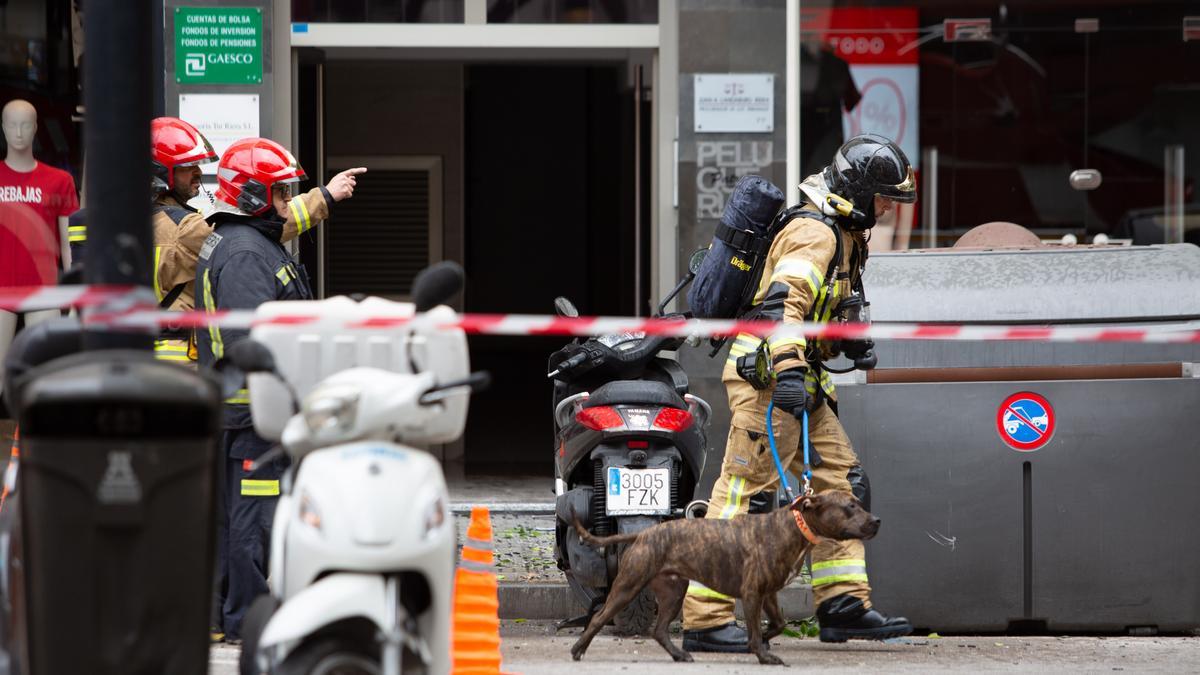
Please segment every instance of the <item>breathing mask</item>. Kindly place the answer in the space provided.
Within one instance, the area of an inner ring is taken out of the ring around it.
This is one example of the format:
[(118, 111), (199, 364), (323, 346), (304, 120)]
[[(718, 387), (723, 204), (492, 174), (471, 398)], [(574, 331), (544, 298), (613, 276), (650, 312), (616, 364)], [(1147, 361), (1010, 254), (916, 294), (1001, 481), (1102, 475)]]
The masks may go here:
[[(873, 340), (867, 339), (843, 340), (836, 343), (835, 348), (853, 362), (853, 368), (839, 371), (827, 367), (830, 372), (848, 372), (853, 369), (862, 370), (872, 370), (877, 364), (878, 360), (873, 350), (875, 345)], [(870, 324), (870, 303), (866, 300), (861, 287), (853, 290), (850, 295), (839, 302), (834, 311), (835, 320), (845, 323)]]

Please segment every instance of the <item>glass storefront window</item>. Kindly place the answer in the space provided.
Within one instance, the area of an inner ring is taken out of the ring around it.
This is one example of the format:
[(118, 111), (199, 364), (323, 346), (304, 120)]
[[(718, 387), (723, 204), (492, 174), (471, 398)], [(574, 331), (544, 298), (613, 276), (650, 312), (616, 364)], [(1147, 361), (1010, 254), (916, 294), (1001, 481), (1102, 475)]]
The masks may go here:
[[(82, 76), (79, 59), (82, 52), (82, 20), (76, 15), (70, 2), (47, 2), (43, 0), (9, 0), (0, 4), (0, 107), (14, 99), (25, 99), (37, 109), (38, 125), (33, 147), (35, 157), (46, 164), (69, 171), (78, 183), (82, 177), (80, 125), (72, 118), (82, 98), (78, 87)], [(6, 153), (4, 138), (0, 135), (0, 158)]]
[[(1147, 244), (1180, 238), (1171, 228), (1183, 224), (1183, 239), (1200, 243), (1200, 200), (1195, 186), (1200, 164), (1200, 40), (1184, 41), (1183, 17), (1196, 9), (1182, 2), (1128, 3), (1121, 7), (1049, 0), (1003, 3), (920, 1), (865, 9), (860, 3), (834, 2), (832, 8), (802, 12), (801, 151), (805, 172), (818, 170), (847, 135), (870, 130), (897, 139), (918, 168), (923, 189), (936, 180), (936, 203), (921, 203), (894, 226), (896, 246), (951, 245), (964, 231), (985, 222), (1006, 221), (1026, 226), (1046, 240), (1070, 235), (1087, 244), (1098, 234)], [(1099, 186), (1078, 177), (1087, 169), (1100, 176)], [(949, 20), (965, 17), (983, 20), (961, 25)], [(936, 220), (936, 238), (926, 226)]]
[[(558, 24), (655, 24), (658, 19), (658, 0), (487, 0), (487, 18), (489, 23)], [(464, 0), (292, 0), (292, 18), (293, 22), (376, 23), (462, 23), (464, 19)]]
[(292, 21), (299, 23), (313, 22), (348, 23), (463, 23), (463, 0), (292, 0)]
[(653, 24), (658, 22), (658, 0), (488, 0), (488, 23), (572, 23), (595, 24)]

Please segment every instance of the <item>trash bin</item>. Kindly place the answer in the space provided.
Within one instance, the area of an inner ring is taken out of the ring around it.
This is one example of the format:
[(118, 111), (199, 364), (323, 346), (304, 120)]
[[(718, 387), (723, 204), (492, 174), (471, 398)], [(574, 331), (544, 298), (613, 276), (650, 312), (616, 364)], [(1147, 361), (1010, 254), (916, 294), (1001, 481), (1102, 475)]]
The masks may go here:
[[(841, 418), (871, 480), (874, 512), (885, 521), (879, 536), (868, 544), (868, 567), (877, 606), (909, 617), (918, 627), (948, 631), (1179, 631), (1200, 627), (1200, 540), (1192, 535), (1200, 498), (1194, 479), (1200, 472), (1200, 367), (1200, 344), (898, 341), (879, 344), (879, 369), (841, 377), (838, 386)], [(1185, 245), (908, 252), (872, 255), (865, 281), (875, 321), (1109, 326), (1115, 329), (1159, 331), (1200, 317), (1200, 247)]]
[(18, 475), (23, 582), (15, 590), (17, 639), (27, 673), (206, 673), (208, 658), (208, 634), (215, 538), (216, 436), (219, 426), (220, 391), (215, 383), (189, 370), (153, 359), (149, 352), (87, 352), (57, 359), (31, 371), (20, 384), (21, 468)]

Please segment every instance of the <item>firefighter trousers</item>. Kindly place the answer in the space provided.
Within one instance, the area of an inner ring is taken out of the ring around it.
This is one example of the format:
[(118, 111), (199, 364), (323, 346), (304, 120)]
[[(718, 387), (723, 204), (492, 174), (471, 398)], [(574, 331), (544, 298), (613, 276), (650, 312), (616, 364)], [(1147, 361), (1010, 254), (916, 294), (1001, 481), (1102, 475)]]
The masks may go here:
[(278, 459), (251, 472), (252, 462), (271, 448), (271, 443), (257, 436), (252, 428), (226, 429), (223, 434), (224, 467), (223, 488), (219, 501), (218, 528), (218, 562), (214, 588), (214, 607), (221, 608), (214, 612), (214, 626), (226, 634), (226, 639), (240, 638), (241, 622), (251, 603), (259, 596), (268, 592), (267, 577), (268, 573), (271, 529), (280, 490), (280, 479), (287, 466), (286, 459)]
[[(720, 475), (711, 493), (706, 518), (730, 519), (746, 513), (751, 496), (764, 490), (779, 490), (779, 479), (765, 433), (765, 412), (735, 410)], [(869, 607), (870, 590), (866, 570), (863, 542), (859, 540), (836, 541), (826, 539), (812, 551), (813, 595), (816, 604), (843, 593), (860, 598)], [(860, 463), (840, 422), (825, 402), (810, 415), (810, 442), (820, 460), (819, 466), (813, 466), (813, 490), (833, 489), (852, 491), (848, 475)], [(734, 600), (693, 580), (689, 585), (683, 608), (684, 627), (689, 630), (711, 628), (733, 621)], [(773, 429), (781, 462), (787, 472), (799, 477), (803, 470), (803, 455), (800, 449), (801, 423), (791, 415), (777, 410), (773, 417)]]

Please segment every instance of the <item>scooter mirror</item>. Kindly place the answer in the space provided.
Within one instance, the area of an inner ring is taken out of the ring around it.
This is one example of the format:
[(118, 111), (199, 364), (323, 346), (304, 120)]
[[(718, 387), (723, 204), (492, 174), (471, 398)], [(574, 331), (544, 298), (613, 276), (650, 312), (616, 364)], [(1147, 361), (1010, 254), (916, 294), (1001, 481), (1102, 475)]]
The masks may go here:
[(276, 369), (275, 359), (269, 349), (261, 343), (251, 339), (244, 339), (229, 347), (226, 353), (228, 359), (241, 373), (274, 373)]
[(578, 318), (579, 312), (575, 305), (567, 298), (562, 296), (557, 296), (554, 301), (556, 313), (560, 316), (570, 318)]
[(437, 306), (447, 302), (462, 289), (464, 282), (464, 273), (462, 267), (453, 261), (443, 261), (430, 266), (418, 273), (413, 283), (412, 297), (417, 312), (425, 312)]
[(695, 251), (690, 258), (688, 267), (690, 272), (694, 275), (697, 274), (701, 266), (709, 251), (709, 248), (702, 248)]
[(477, 371), (463, 379), (441, 384), (433, 387), (420, 396), (419, 401), (420, 405), (431, 405), (448, 397), (453, 394), (454, 390), (466, 388), (472, 393), (477, 393), (485, 390), (491, 385), (491, 377), (488, 371)]

